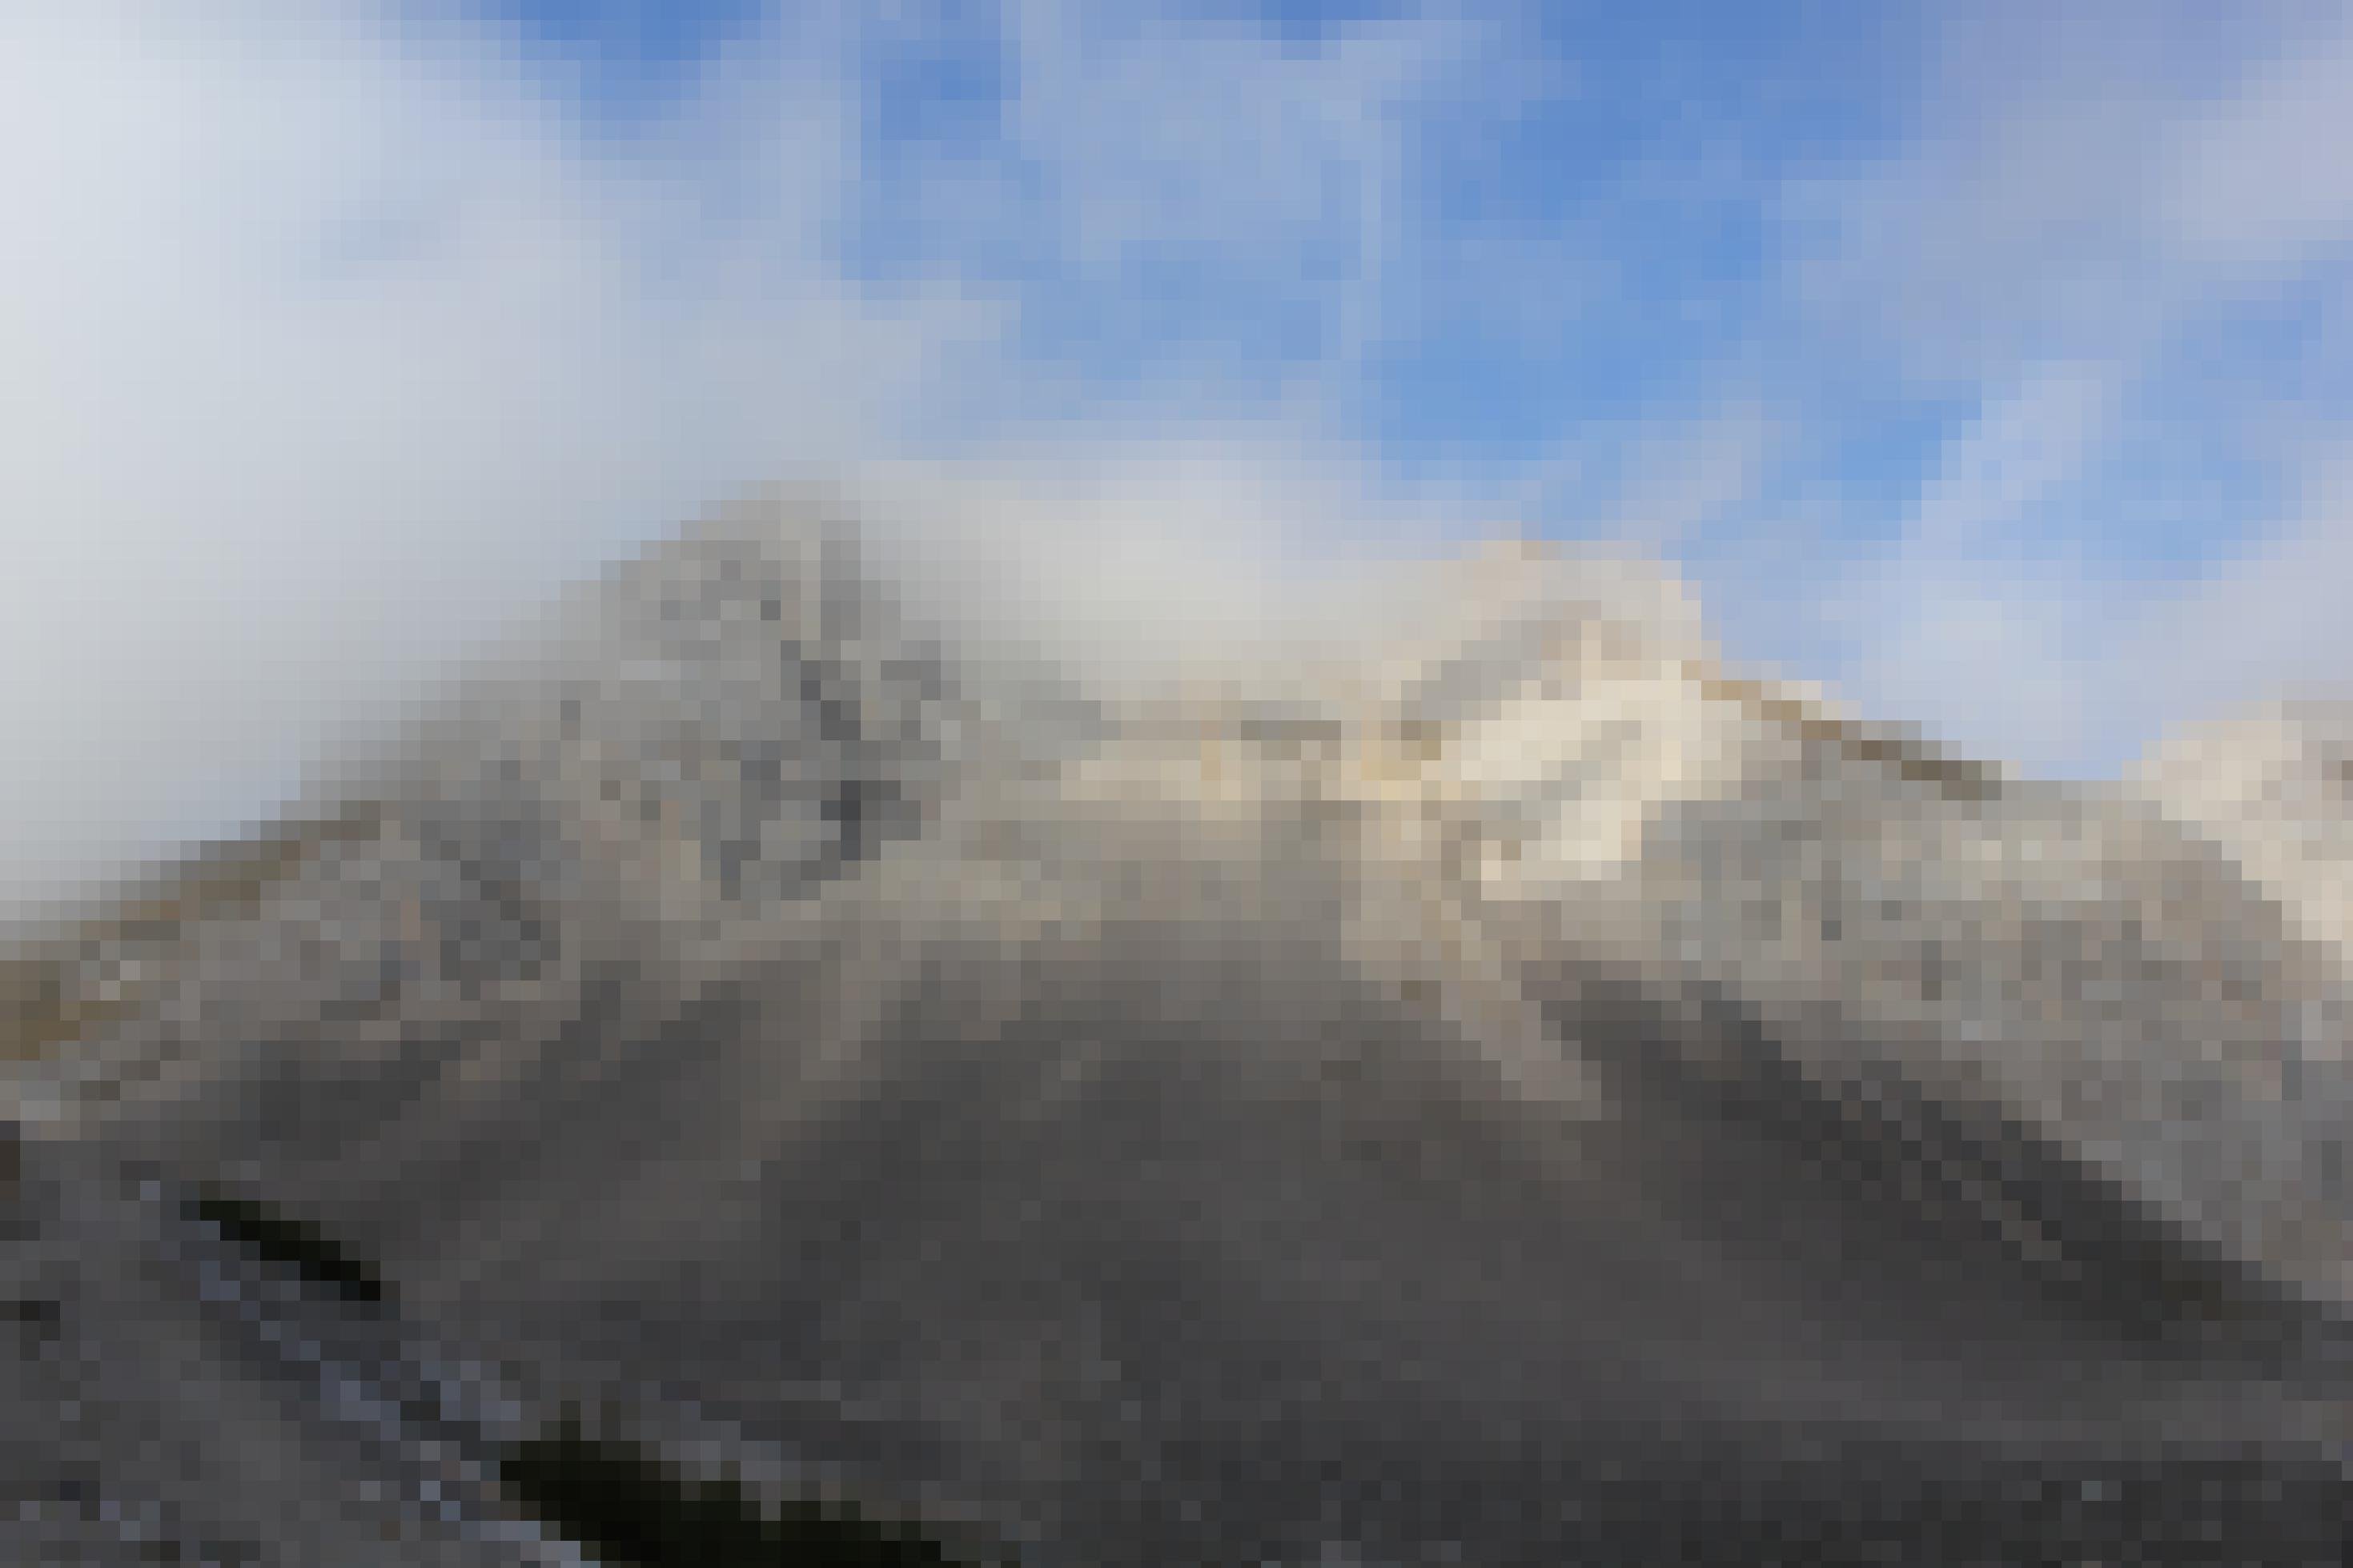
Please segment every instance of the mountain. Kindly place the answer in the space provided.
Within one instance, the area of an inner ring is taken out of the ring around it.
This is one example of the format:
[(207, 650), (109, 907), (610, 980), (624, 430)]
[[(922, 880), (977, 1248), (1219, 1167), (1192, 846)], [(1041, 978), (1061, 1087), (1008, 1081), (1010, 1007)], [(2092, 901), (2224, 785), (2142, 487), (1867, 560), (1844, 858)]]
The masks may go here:
[(2266, 703), (2255, 710), (2178, 732), (2131, 770), (2129, 785), (2168, 814), (2220, 844), (2284, 910), (2302, 933), (2343, 955), (2353, 952), (2353, 704), (2306, 699)]
[(1315, 658), (1108, 675), (1080, 639), (972, 616), (840, 494), (765, 491), (587, 584), (273, 836), (157, 883), (144, 914), (97, 915), (16, 958), (18, 1314), (31, 1327), (13, 1407), (74, 1436), (10, 1448), (0, 1481), (32, 1501), (15, 1554), (131, 1552), (118, 1527), (282, 1562), (561, 1561), (481, 1520), (504, 1509), (586, 1542), (576, 1507), (445, 1456), (509, 1456), (556, 1429), (734, 1486), (772, 1516), (815, 1491), (1032, 1564), (2341, 1561), (2347, 1542), (2348, 982), (2341, 948), (2279, 894), (2274, 864), (2147, 790), (2022, 781), (1723, 664), (1687, 598), (1639, 564), (1507, 545), (1388, 583)]

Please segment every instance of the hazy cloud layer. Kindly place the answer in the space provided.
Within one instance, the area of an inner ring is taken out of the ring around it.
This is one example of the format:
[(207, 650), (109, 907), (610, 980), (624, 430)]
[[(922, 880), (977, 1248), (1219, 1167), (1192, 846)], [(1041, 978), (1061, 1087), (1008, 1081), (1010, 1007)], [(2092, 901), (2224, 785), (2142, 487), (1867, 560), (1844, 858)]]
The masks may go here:
[[(6, 408), (0, 584), (0, 875), (22, 900), (126, 854), (269, 808), (336, 722), (376, 710), (554, 586), (749, 482), (809, 464), (976, 457), (1043, 499), (974, 506), (964, 541), (1082, 618), (1176, 641), (1212, 615), (1264, 626), (1324, 563), (1527, 527), (1645, 540), (1684, 562), (1728, 644), (1975, 749), (2046, 770), (2108, 772), (2168, 721), (2347, 670), (2348, 317), (2353, 190), (2325, 154), (2353, 130), (2353, 37), (2318, 8), (2073, 10), (2063, 26), (2023, 5), (1865, 29), (1786, 81), (1736, 37), (1701, 64), (1744, 86), (1723, 104), (1667, 46), (1526, 11), (1334, 28), (1308, 41), (1242, 22), (1038, 4), (976, 22), (932, 8), (808, 7), (715, 37), (676, 95), (609, 124), (585, 79), (518, 29), (419, 6), (80, 5), (0, 12), (0, 406)], [(1783, 136), (1783, 100), (1850, 127)], [(1919, 411), (1908, 448), (1879, 428), (1895, 407)]]

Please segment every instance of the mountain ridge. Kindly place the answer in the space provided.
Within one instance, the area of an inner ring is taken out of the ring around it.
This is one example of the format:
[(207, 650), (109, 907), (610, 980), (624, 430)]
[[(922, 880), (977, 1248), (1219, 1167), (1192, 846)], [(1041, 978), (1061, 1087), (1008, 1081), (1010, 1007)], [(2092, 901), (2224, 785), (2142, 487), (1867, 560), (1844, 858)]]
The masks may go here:
[[(2353, 1287), (2344, 970), (2221, 845), (2141, 796), (2017, 780), (1723, 666), (1673, 585), (1625, 563), (1577, 563), (1509, 544), (1373, 603), (1453, 606), (1328, 635), (1324, 661), (1091, 668), (1092, 629), (1008, 647), (1000, 628), (926, 619), (847, 503), (767, 491), (575, 595), (484, 678), (340, 777), (355, 830), (269, 862), (255, 900), (191, 922), (185, 953), (15, 1090), (33, 1160), (121, 1161), (332, 1235), (415, 1318), (549, 1401), (604, 1408), (660, 1447), (714, 1428), (753, 1469), (831, 1448), (873, 1493), (997, 1522), (1039, 1563), (1429, 1558), (1544, 1562), (1631, 1542), (1622, 1561), (1663, 1560), (1678, 1509), (1726, 1561), (1864, 1561), (1904, 1521), (1860, 1452), (1978, 1454), (2003, 1474), (2239, 1443), (2300, 1476), (2353, 1436), (2337, 1347)], [(2284, 1544), (2342, 1524), (2341, 1500), (2263, 1524), (2260, 1471), (2201, 1519), (2106, 1509), (2004, 1549), (2118, 1552), (2216, 1525)], [(1965, 1464), (1913, 1476), (1982, 1540), (2018, 1508)], [(1775, 1468), (1795, 1435), (1847, 1455), (1808, 1479)], [(1549, 1465), (1591, 1513), (1546, 1512), (1526, 1489)], [(1761, 1491), (1755, 1519), (1707, 1489), (1722, 1465)], [(874, 1420), (847, 1428), (793, 1391), (823, 1386)], [(1651, 1455), (1650, 1480), (1605, 1477), (1614, 1449)]]

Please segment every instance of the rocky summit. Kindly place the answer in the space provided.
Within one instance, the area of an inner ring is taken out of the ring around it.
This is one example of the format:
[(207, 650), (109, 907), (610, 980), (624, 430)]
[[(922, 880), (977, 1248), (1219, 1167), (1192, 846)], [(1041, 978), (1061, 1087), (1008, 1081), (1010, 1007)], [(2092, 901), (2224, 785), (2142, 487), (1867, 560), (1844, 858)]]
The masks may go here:
[(1030, 1565), (2342, 1563), (2353, 1533), (2353, 1188), (2344, 717), (2305, 706), (2192, 733), (2116, 787), (2037, 784), (1726, 666), (1672, 584), (1630, 563), (1510, 545), (1401, 576), (1317, 656), (1105, 674), (1080, 638), (987, 630), (845, 494), (765, 490), (582, 587), (455, 691), (251, 844), (220, 847), (21, 945), (2, 973), (13, 1076), (0, 1560), (28, 1563), (1016, 1562)]

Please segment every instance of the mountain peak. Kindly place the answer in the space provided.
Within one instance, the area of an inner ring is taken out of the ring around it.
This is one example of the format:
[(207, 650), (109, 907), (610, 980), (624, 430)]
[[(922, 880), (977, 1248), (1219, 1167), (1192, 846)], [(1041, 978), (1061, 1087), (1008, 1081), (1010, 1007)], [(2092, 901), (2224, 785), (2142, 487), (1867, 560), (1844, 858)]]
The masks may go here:
[[(1241, 610), (1231, 643), (1182, 647), (1204, 583), (1173, 585), (1155, 632), (1179, 644), (1102, 670), (1128, 628), (1053, 544), (985, 574), (910, 525), (878, 536), (832, 500), (779, 491), (649, 552), (570, 600), (376, 773), (371, 807), (279, 842), (100, 938), (126, 963), (0, 972), (0, 997), (39, 1011), (47, 1070), (18, 1089), (27, 1161), (211, 1192), (250, 1237), (330, 1237), (401, 1331), (358, 1339), (260, 1317), (265, 1335), (379, 1364), (312, 1369), (330, 1390), (418, 1377), (419, 1365), (514, 1368), (517, 1424), (570, 1406), (766, 1479), (839, 1463), (845, 1496), (926, 1500), (1023, 1531), (1052, 1563), (1292, 1561), (1341, 1527), (1363, 1561), (1757, 1561), (1767, 1524), (1798, 1561), (1878, 1559), (1933, 1498), (1978, 1561), (2147, 1557), (2165, 1509), (2021, 1517), (2003, 1475), (2073, 1498), (2155, 1453), (2185, 1542), (2221, 1518), (2239, 1542), (2310, 1525), (2327, 1548), (2263, 1560), (2341, 1559), (2343, 1488), (2285, 1512), (2272, 1480), (2337, 1464), (2343, 1371), (2322, 1353), (2353, 1312), (2353, 989), (2263, 889), (2262, 857), (2113, 794), (2009, 784), (1782, 684), (1726, 670), (1673, 577), (1640, 561), (1513, 539)], [(152, 1387), (116, 1378), (128, 1468), (183, 1384), (151, 1347), (218, 1345), (219, 1304), (147, 1266), (153, 1215), (100, 1224), (94, 1186), (59, 1226), (78, 1366), (157, 1366)], [(313, 1453), (356, 1496), (333, 1400), (298, 1387), (267, 1402), (199, 1398), (194, 1430), (235, 1423), (230, 1454)], [(2225, 1505), (2180, 1456), (2186, 1433), (2258, 1468)]]

